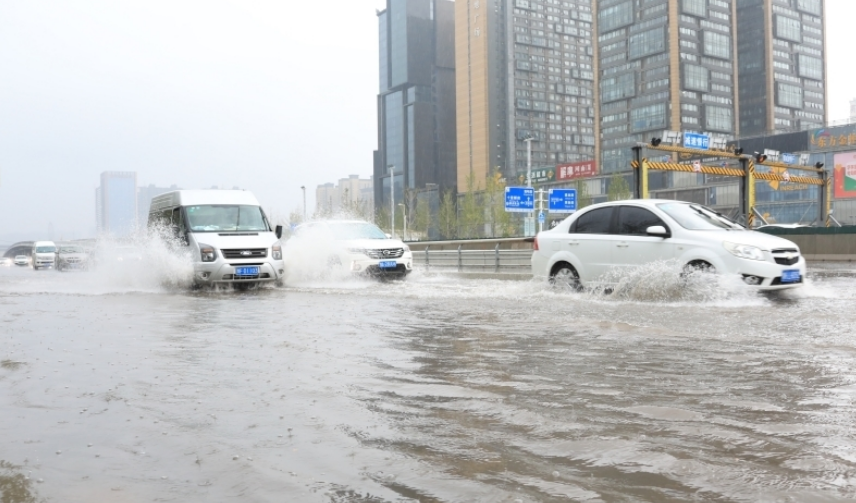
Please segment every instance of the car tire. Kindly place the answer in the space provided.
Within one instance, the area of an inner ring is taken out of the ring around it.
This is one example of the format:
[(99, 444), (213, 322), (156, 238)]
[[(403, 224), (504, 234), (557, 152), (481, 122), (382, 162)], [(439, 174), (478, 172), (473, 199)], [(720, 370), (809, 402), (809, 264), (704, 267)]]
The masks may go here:
[(684, 266), (683, 271), (684, 275), (688, 275), (690, 274), (697, 273), (716, 274), (716, 268), (711, 264), (705, 261), (701, 260), (696, 260), (688, 263)]
[(550, 284), (555, 287), (566, 288), (575, 291), (581, 291), (582, 287), (578, 273), (572, 265), (566, 262), (559, 262), (553, 266), (549, 280)]

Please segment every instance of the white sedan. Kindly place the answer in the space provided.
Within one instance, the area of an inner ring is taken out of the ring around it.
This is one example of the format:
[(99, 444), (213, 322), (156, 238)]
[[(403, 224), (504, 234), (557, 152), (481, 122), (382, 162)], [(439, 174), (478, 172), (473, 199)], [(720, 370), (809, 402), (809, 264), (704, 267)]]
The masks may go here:
[(764, 290), (788, 289), (800, 286), (804, 281), (806, 264), (797, 245), (786, 239), (747, 229), (713, 210), (697, 204), (670, 200), (629, 200), (592, 205), (569, 217), (553, 229), (539, 233), (535, 239), (531, 263), (534, 276), (548, 278), (554, 283), (561, 283), (576, 287), (608, 284), (622, 268), (626, 269), (658, 261), (677, 260), (685, 270), (700, 270), (738, 276), (748, 285)]

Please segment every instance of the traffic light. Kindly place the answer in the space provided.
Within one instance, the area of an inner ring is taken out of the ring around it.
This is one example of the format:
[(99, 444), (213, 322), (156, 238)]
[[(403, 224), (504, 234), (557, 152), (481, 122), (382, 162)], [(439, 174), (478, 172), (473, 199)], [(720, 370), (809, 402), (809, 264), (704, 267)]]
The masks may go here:
[(766, 161), (767, 160), (767, 156), (766, 154), (762, 154), (758, 152), (754, 152), (754, 156), (756, 160), (757, 163), (762, 163)]
[(658, 147), (661, 143), (662, 139), (660, 138), (652, 138), (651, 141), (651, 145), (654, 147)]

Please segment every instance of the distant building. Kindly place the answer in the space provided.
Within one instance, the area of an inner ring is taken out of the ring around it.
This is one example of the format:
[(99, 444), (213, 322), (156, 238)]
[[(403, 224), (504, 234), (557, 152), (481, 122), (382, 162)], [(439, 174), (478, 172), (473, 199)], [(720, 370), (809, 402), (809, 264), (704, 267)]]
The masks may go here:
[[(828, 122), (826, 102), (826, 51), (824, 28), (825, 5), (823, 0), (743, 0), (732, 3), (733, 7), (723, 14), (733, 19), (736, 26), (737, 43), (739, 135), (746, 136), (804, 130), (823, 127)], [(704, 0), (684, 1), (684, 10), (688, 4), (704, 5)], [(708, 32), (711, 28), (701, 25), (690, 30)], [(710, 3), (709, 14), (713, 13), (713, 5), (727, 2), (718, 0)]]
[(137, 200), (137, 172), (102, 172), (101, 177), (101, 185), (96, 191), (96, 220), (98, 234), (107, 234), (117, 237), (126, 237), (131, 235), (137, 227), (138, 209)]
[(856, 122), (856, 99), (852, 99), (850, 103), (850, 121), (852, 122)]
[[(389, 202), (391, 182), (394, 187), (396, 201), (404, 201), (404, 191), (412, 192), (422, 189), (428, 184), (438, 184), (442, 189), (453, 188), (457, 180), (455, 93), (455, 3), (448, 0), (387, 0), (385, 10), (378, 12), (379, 39), (378, 149), (374, 154), (374, 203), (379, 206)], [(394, 175), (390, 174), (389, 166), (394, 166)]]
[(333, 215), (345, 212), (353, 213), (357, 216), (365, 215), (373, 210), (374, 204), (374, 185), (372, 179), (360, 179), (357, 174), (339, 180), (338, 184), (328, 183), (316, 187), (316, 214)]
[(143, 227), (147, 225), (149, 211), (152, 198), (161, 194), (172, 191), (179, 190), (179, 186), (173, 185), (168, 188), (164, 187), (158, 187), (153, 184), (151, 184), (145, 187), (139, 187), (137, 195), (137, 218), (138, 226)]

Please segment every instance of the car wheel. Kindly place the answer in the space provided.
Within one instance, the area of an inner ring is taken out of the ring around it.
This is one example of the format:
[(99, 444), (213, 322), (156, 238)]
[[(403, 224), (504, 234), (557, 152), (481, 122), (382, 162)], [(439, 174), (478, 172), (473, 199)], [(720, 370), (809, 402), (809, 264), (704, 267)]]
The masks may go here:
[(560, 262), (555, 265), (550, 275), (550, 284), (557, 287), (566, 288), (576, 291), (581, 291), (582, 288), (577, 271), (569, 264), (565, 262)]
[(716, 274), (716, 268), (711, 264), (705, 261), (697, 260), (689, 263), (684, 266), (683, 271), (684, 275), (687, 275), (695, 273), (701, 273)]

